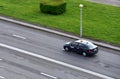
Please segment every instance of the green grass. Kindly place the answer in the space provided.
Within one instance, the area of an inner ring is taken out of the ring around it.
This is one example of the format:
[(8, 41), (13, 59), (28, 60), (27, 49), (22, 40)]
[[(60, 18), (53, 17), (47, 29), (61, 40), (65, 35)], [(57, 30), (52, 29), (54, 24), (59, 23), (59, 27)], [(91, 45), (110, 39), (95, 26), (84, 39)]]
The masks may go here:
[(59, 5), (64, 3), (64, 0), (41, 0), (41, 3), (48, 5), (53, 5), (51, 6)]
[(67, 4), (67, 9), (66, 13), (65, 13), (61, 15), (54, 16), (54, 15), (45, 14), (41, 13), (39, 8), (40, 0), (0, 0), (0, 14), (3, 15), (10, 16), (17, 19), (33, 23), (37, 24), (42, 25), (45, 27), (53, 28), (59, 30), (57, 29), (67, 32), (72, 33), (76, 35), (79, 35), (80, 17), (79, 15), (80, 15), (79, 5), (80, 3), (84, 4), (83, 11), (83, 37), (89, 38), (102, 41), (109, 43), (115, 44), (120, 46), (120, 7), (118, 7), (107, 5), (94, 3), (85, 1), (86, 0), (65, 0)]

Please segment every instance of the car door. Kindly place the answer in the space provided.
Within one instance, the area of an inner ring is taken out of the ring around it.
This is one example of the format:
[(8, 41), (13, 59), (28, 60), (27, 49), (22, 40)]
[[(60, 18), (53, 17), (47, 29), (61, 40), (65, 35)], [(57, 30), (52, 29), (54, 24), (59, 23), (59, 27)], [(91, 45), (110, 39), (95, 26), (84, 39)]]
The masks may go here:
[(84, 51), (84, 45), (80, 43), (79, 44), (78, 52), (81, 53)]
[(70, 46), (71, 50), (73, 51), (77, 51), (77, 49), (78, 43), (76, 42), (72, 42)]

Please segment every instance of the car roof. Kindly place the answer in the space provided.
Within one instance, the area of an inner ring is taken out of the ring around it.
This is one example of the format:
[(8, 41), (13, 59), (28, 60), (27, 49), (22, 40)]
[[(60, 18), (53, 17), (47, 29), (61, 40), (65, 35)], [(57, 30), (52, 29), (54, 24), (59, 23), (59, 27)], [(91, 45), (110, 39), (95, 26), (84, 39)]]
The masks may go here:
[(85, 44), (92, 43), (86, 40), (77, 40), (74, 42), (83, 43), (81, 44)]

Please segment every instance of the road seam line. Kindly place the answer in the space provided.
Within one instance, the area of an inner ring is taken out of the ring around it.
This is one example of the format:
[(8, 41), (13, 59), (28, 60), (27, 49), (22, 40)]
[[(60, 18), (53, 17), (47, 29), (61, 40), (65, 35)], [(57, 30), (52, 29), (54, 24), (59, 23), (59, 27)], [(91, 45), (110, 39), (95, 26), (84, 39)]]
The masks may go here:
[(47, 61), (49, 61), (57, 64), (71, 68), (77, 70), (90, 74), (104, 79), (116, 79), (99, 73), (95, 72), (82, 68), (69, 64), (56, 60), (55, 60), (51, 58), (46, 57), (41, 55), (36, 54), (28, 51), (17, 48), (6, 44), (0, 43), (0, 46), (3, 47), (17, 51), (22, 53), (25, 54), (36, 57), (42, 59), (43, 59)]

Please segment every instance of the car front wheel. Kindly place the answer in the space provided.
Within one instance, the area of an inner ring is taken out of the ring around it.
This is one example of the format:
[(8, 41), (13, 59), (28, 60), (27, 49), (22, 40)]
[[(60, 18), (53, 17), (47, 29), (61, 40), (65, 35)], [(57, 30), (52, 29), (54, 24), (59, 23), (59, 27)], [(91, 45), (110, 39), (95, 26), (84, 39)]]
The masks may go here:
[(66, 51), (69, 51), (69, 48), (68, 47), (64, 47), (65, 52)]

